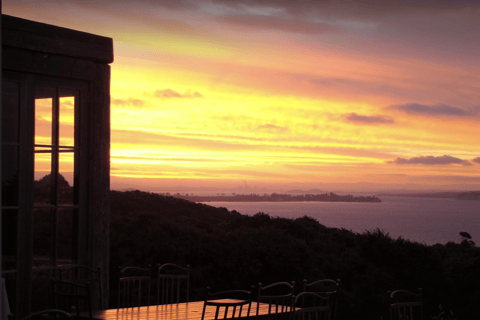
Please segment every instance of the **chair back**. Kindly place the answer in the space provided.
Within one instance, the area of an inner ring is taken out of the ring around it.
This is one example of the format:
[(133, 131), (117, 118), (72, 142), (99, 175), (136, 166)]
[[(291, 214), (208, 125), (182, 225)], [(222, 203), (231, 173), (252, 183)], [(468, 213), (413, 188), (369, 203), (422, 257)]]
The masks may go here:
[(120, 270), (120, 275), (118, 289), (118, 308), (127, 308), (145, 306), (150, 305), (151, 280), (150, 271), (150, 265), (146, 268), (136, 267), (126, 267)]
[(339, 295), (340, 283), (341, 283), (340, 279), (335, 280), (329, 279), (324, 279), (315, 281), (310, 283), (305, 279), (303, 282), (303, 292), (312, 292), (324, 297), (328, 297), (329, 299), (323, 302), (328, 302), (329, 304), (330, 320), (336, 320), (338, 307)]
[(51, 279), (51, 284), (53, 304), (53, 309), (59, 309), (66, 312), (74, 308), (73, 315), (78, 318), (81, 312), (88, 312), (89, 318), (92, 319), (92, 303), (90, 287), (90, 283), (81, 284), (68, 281), (58, 280)]
[(244, 317), (249, 317), (251, 311), (252, 297), (252, 291), (240, 290), (231, 290), (214, 293), (210, 293), (210, 287), (207, 287), (207, 296), (205, 299), (202, 314), (202, 320), (206, 319), (232, 319)]
[(164, 304), (170, 304), (182, 302), (189, 302), (189, 286), (190, 266), (182, 267), (172, 263), (165, 263), (167, 264), (158, 265), (157, 292), (157, 305)]
[(62, 310), (56, 309), (48, 309), (50, 310), (45, 310), (33, 313), (27, 316), (20, 319), (21, 320), (50, 320), (48, 319), (55, 320), (71, 320), (72, 316), (68, 313)]
[(392, 292), (388, 292), (389, 294), (390, 316), (390, 320), (423, 320), (423, 293), (420, 287), (419, 293), (415, 293), (405, 290), (397, 290)]
[(330, 309), (329, 296), (321, 295), (311, 292), (303, 292), (292, 298), (292, 320), (330, 320)]
[[(103, 310), (107, 308), (104, 304), (103, 281), (103, 275), (102, 270), (100, 266), (95, 269), (88, 266), (82, 265), (74, 265), (62, 270), (60, 275), (60, 279), (66, 281), (82, 284), (90, 283), (90, 288), (92, 291), (93, 304), (92, 307), (95, 310)], [(98, 300), (97, 297), (96, 292), (98, 292)]]
[[(260, 303), (264, 303), (268, 304), (268, 313), (266, 317), (268, 319), (289, 319), (290, 316), (289, 313), (291, 310), (291, 301), (294, 291), (294, 287), (295, 283), (293, 280), (291, 283), (285, 282), (279, 282), (264, 286), (260, 283), (258, 285), (257, 302)], [(259, 317), (259, 306), (261, 305), (257, 304), (256, 317)]]

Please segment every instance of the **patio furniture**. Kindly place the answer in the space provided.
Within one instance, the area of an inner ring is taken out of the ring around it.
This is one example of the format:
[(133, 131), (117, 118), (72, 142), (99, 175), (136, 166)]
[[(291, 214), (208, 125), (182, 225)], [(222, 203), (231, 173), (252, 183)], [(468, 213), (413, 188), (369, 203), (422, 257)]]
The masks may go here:
[[(293, 280), (291, 283), (285, 282), (279, 282), (264, 286), (260, 283), (258, 285), (257, 300), (260, 304), (260, 302), (265, 303), (269, 305), (268, 312), (268, 319), (288, 319), (291, 308), (291, 301), (294, 291), (294, 287), (295, 283)], [(257, 319), (259, 315), (257, 304)]]
[(98, 303), (93, 302), (92, 308), (101, 310), (105, 309), (103, 297), (103, 276), (102, 269), (100, 266), (95, 269), (88, 266), (82, 265), (74, 265), (64, 269), (63, 268), (60, 275), (60, 279), (66, 281), (72, 282), (80, 284), (85, 284), (88, 282), (92, 291), (96, 289), (93, 288), (95, 285), (98, 290)]
[(304, 292), (292, 297), (292, 309), (291, 320), (330, 320), (330, 309), (329, 296), (320, 295), (316, 293), (310, 292)]
[(129, 308), (130, 307), (138, 307), (147, 305), (150, 305), (151, 279), (150, 272), (150, 265), (146, 268), (136, 267), (134, 266), (126, 267), (120, 270), (120, 275), (118, 289), (118, 303), (117, 307)]
[[(183, 320), (214, 320), (216, 311), (214, 307), (208, 307), (203, 314), (203, 312), (205, 301), (194, 301), (194, 302), (160, 305), (146, 306), (135, 308), (125, 308), (102, 310), (93, 311), (93, 319), (100, 320), (117, 320), (121, 319), (136, 320), (154, 319)], [(270, 306), (268, 304), (260, 303), (258, 310), (257, 307), (257, 302), (253, 301), (251, 304), (251, 310), (257, 310), (260, 316), (260, 319), (268, 319), (269, 310)], [(240, 319), (251, 319), (255, 317), (251, 312), (250, 317), (247, 318), (244, 305)], [(87, 313), (84, 317), (88, 317)]]
[(65, 311), (73, 309), (72, 315), (78, 317), (81, 312), (86, 312), (91, 320), (92, 318), (92, 301), (90, 291), (90, 284), (87, 282), (83, 284), (60, 280), (55, 280), (51, 279), (51, 285), (53, 304), (52, 303), (53, 309), (59, 309)]
[(56, 309), (47, 309), (49, 310), (45, 310), (33, 313), (20, 319), (21, 320), (50, 320), (48, 319), (57, 320), (70, 320), (72, 317), (72, 315), (62, 310)]
[(335, 280), (329, 279), (325, 279), (314, 281), (310, 283), (305, 279), (303, 282), (303, 292), (312, 292), (324, 297), (330, 298), (327, 300), (329, 304), (330, 319), (335, 320), (337, 315), (339, 296), (340, 283), (341, 283), (340, 279)]
[(251, 309), (252, 299), (252, 291), (240, 290), (231, 290), (214, 293), (210, 293), (210, 288), (207, 286), (207, 296), (205, 300), (201, 320), (210, 319), (232, 319), (244, 317), (249, 317)]
[(185, 302), (189, 302), (189, 286), (190, 266), (183, 267), (172, 263), (158, 264), (157, 282), (157, 305)]
[(414, 293), (410, 291), (404, 290), (396, 290), (392, 292), (388, 292), (389, 296), (390, 316), (390, 320), (401, 320), (405, 319), (414, 320), (423, 320), (423, 290), (420, 288), (418, 288), (419, 293)]

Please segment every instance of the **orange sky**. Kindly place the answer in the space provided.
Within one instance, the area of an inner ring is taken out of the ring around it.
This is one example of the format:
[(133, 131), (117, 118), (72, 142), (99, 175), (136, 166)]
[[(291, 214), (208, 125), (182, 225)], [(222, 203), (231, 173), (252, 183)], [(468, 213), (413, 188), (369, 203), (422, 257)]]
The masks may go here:
[(475, 1), (362, 1), (326, 2), (269, 0), (155, 1), (85, 1), (81, 3), (56, 0), (3, 0), (3, 13), (114, 38), (115, 61), (112, 65), (111, 102), (112, 121), (111, 180), (113, 189), (132, 187), (155, 191), (167, 191), (181, 185), (199, 188), (248, 186), (266, 187), (280, 191), (291, 187), (349, 191), (406, 188), (420, 190), (440, 189), (461, 190), (480, 189), (480, 156), (478, 130), (480, 123), (480, 43), (479, 4)]

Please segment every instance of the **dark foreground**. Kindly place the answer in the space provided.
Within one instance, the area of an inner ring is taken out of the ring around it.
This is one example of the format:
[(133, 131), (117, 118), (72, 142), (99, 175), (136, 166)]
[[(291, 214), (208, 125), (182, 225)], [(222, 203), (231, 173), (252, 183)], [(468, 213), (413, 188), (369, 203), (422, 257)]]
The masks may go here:
[(295, 281), (300, 285), (303, 279), (310, 281), (324, 278), (341, 279), (342, 285), (338, 315), (338, 319), (385, 319), (386, 291), (400, 288), (415, 291), (420, 287), (424, 289), (425, 319), (438, 315), (440, 304), (460, 319), (478, 319), (480, 308), (480, 250), (466, 238), (460, 243), (439, 244), (428, 246), (400, 238), (395, 240), (380, 230), (370, 230), (360, 234), (343, 229), (328, 228), (312, 218), (304, 217), (295, 219), (273, 218), (263, 212), (250, 217), (224, 208), (217, 208), (180, 199), (137, 191), (127, 192), (111, 191), (111, 254), (110, 271), (112, 306), (114, 306), (119, 265), (143, 265), (170, 262), (191, 266), (191, 300), (201, 300), (204, 296), (206, 286), (211, 286), (213, 292), (225, 289), (249, 289), (251, 285), (261, 282), (265, 285), (279, 281)]

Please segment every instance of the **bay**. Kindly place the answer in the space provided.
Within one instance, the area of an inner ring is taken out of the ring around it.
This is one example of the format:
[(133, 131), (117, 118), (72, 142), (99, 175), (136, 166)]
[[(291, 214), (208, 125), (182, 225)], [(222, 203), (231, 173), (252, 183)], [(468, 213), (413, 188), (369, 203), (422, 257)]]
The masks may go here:
[(259, 212), (267, 213), (272, 217), (295, 218), (306, 216), (310, 216), (325, 226), (335, 228), (344, 228), (358, 233), (362, 233), (367, 230), (372, 231), (378, 228), (387, 233), (394, 239), (400, 237), (429, 245), (439, 243), (444, 244), (450, 241), (460, 242), (459, 232), (468, 232), (476, 243), (480, 246), (480, 201), (471, 201), (442, 198), (396, 197), (381, 197), (382, 203), (338, 202), (206, 202), (205, 204), (217, 207), (224, 207), (230, 210), (235, 210), (246, 215), (253, 215)]

